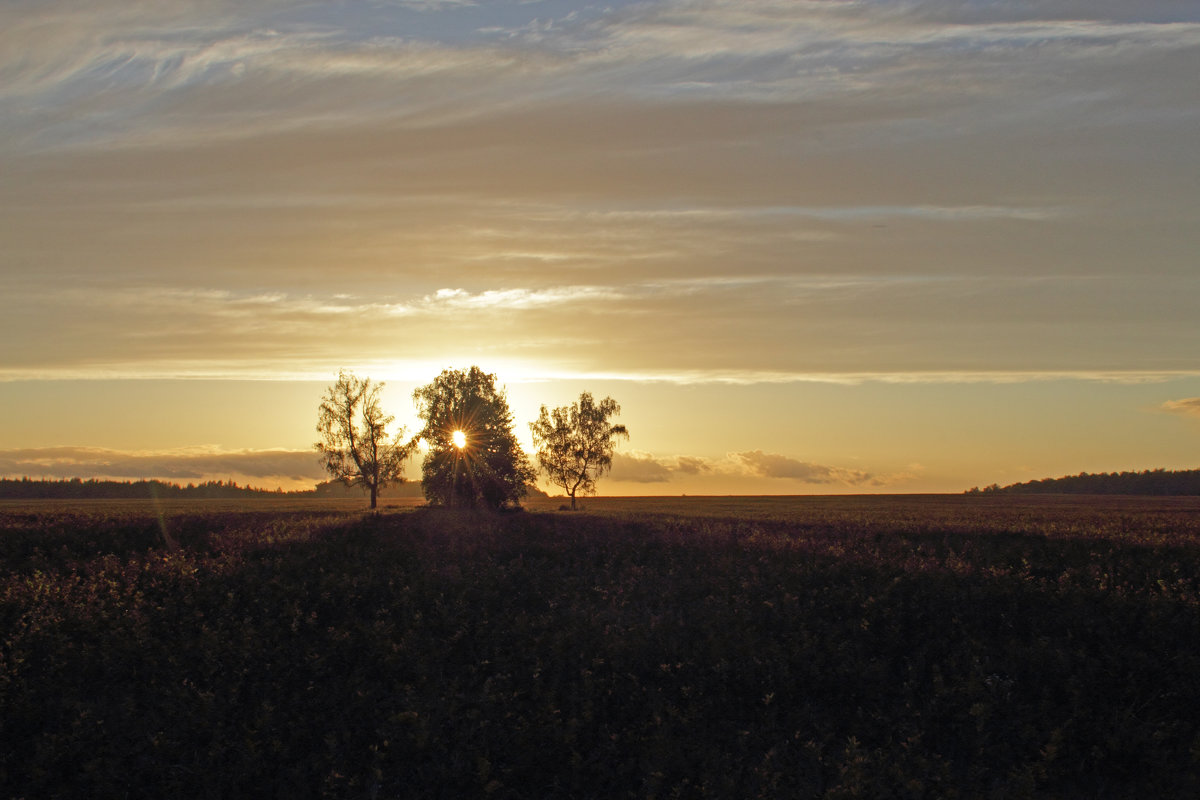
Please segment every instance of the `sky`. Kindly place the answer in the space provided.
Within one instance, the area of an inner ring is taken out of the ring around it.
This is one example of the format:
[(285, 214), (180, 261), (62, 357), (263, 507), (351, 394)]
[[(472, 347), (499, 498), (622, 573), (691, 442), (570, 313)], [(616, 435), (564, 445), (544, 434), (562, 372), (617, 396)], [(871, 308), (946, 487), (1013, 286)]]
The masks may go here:
[(264, 487), (309, 487), (323, 476), (312, 447), (320, 395), (343, 368), (386, 383), (384, 408), (411, 431), (418, 428), (411, 392), (447, 368), (484, 367), (506, 388), (522, 443), (540, 406), (568, 405), (584, 391), (617, 399), (628, 431), (601, 494), (762, 494), (946, 492), (1087, 471), (1200, 468), (1200, 3), (1189, 0), (898, 0), (605, 0), (387, 0), (331, 2), (184, 0), (3, 1), (0, 20), (0, 476), (234, 479)]

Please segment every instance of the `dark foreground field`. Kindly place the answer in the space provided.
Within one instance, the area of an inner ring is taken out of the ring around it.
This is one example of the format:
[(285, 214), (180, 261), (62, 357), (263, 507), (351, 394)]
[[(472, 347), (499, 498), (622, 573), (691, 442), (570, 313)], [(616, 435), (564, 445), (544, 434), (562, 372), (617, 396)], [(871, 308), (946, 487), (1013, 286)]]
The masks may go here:
[(142, 506), (123, 503), (0, 505), (0, 795), (7, 797), (800, 797), (1200, 797), (1200, 499), (877, 497), (869, 498), (593, 500), (582, 514), (536, 511), (488, 516), (393, 508), (376, 517), (334, 506)]

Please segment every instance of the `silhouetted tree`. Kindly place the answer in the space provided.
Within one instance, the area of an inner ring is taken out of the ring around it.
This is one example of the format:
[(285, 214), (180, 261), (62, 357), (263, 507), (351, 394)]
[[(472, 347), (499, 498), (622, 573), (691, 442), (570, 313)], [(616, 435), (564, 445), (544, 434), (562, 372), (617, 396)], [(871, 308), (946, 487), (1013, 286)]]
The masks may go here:
[(972, 494), (981, 492), (1013, 494), (1119, 494), (1142, 495), (1200, 495), (1200, 470), (1169, 471), (1162, 468), (1152, 470), (1089, 474), (1085, 472), (1074, 475), (1036, 480), (1004, 486), (993, 484), (981, 490), (975, 487), (967, 492)]
[(624, 425), (610, 424), (609, 418), (620, 413), (620, 406), (610, 397), (606, 397), (597, 405), (590, 393), (584, 392), (576, 403), (548, 411), (546, 405), (541, 407), (538, 420), (530, 424), (539, 465), (553, 485), (563, 488), (571, 499), (571, 509), (576, 510), (576, 493), (594, 494), (597, 479), (611, 469), (616, 437), (630, 437)]
[(395, 418), (384, 415), (379, 406), (379, 393), (384, 383), (374, 383), (368, 378), (360, 380), (351, 373), (341, 371), (337, 382), (328, 389), (319, 408), (317, 431), (322, 437), (314, 446), (322, 454), (326, 469), (332, 477), (349, 486), (360, 485), (370, 494), (370, 508), (376, 509), (378, 491), (390, 483), (402, 481), (403, 460), (407, 457), (409, 446), (401, 441), (404, 432), (402, 427), (393, 439), (388, 438), (386, 428)]
[(425, 426), (418, 435), (429, 448), (422, 466), (424, 492), (428, 501), (440, 505), (498, 508), (517, 503), (527, 492), (526, 484), (535, 476), (512, 431), (512, 417), (504, 391), (496, 389), (496, 376), (473, 366), (468, 370), (445, 370), (431, 383), (414, 391), (414, 400)]

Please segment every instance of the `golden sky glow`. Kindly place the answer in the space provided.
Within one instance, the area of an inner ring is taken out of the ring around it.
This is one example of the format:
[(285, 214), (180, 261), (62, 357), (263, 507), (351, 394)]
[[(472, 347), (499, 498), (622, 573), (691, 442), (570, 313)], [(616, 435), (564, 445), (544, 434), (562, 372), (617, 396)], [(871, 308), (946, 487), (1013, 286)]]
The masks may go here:
[(388, 411), (415, 430), (410, 391), (448, 367), (483, 366), (507, 386), (522, 443), (540, 404), (566, 405), (584, 390), (618, 399), (631, 434), (602, 493), (949, 491), (1069, 472), (1195, 466), (1200, 448), (1200, 227), (1196, 219), (1200, 182), (1200, 7), (1178, 2), (858, 2), (759, 0), (624, 2), (397, 0), (388, 3), (101, 1), (12, 3), (0, 8), (0, 378), (0, 474), (225, 477), (295, 487), (321, 477), (309, 447), (320, 393), (342, 367), (388, 382)]

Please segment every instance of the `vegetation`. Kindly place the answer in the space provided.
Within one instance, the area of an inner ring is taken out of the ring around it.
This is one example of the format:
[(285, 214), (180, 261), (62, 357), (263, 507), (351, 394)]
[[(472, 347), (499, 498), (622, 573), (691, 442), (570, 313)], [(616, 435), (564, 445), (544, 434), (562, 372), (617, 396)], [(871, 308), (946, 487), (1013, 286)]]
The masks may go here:
[(1139, 472), (1102, 473), (1094, 474), (1082, 472), (1077, 475), (1018, 483), (1002, 487), (996, 484), (981, 489), (974, 487), (967, 493), (1048, 494), (1064, 493), (1079, 494), (1113, 494), (1167, 496), (1174, 495), (1200, 495), (1200, 470), (1169, 471), (1164, 468)]
[(1200, 784), (1200, 502), (1189, 500), (957, 497), (630, 502), (605, 501), (610, 513), (494, 515), (421, 509), (379, 516), (320, 510), (222, 513), (178, 507), (164, 514), (147, 504), (0, 505), (0, 796), (9, 797), (761, 797), (1196, 797)]
[[(315, 498), (342, 499), (362, 496), (361, 492), (338, 481), (319, 482), (313, 489), (301, 490), (264, 489), (238, 485), (235, 481), (214, 481), (183, 485), (155, 480), (123, 481), (89, 479), (37, 480), (26, 477), (21, 479), (0, 479), (0, 500), (165, 500), (176, 501), (199, 500), (281, 500)], [(392, 484), (379, 492), (380, 496), (409, 499), (424, 498), (420, 483)], [(527, 497), (546, 498), (547, 494), (534, 485), (528, 485)]]
[(610, 397), (605, 397), (597, 406), (590, 393), (583, 392), (578, 401), (569, 407), (558, 407), (549, 412), (543, 404), (537, 420), (530, 424), (539, 465), (548, 477), (551, 484), (564, 489), (571, 500), (571, 509), (576, 510), (576, 492), (594, 495), (597, 479), (611, 468), (615, 445), (614, 438), (621, 437), (628, 439), (629, 435), (624, 425), (610, 423), (609, 418), (620, 413), (620, 406)]
[(376, 509), (379, 490), (390, 483), (402, 481), (403, 463), (408, 454), (408, 444), (402, 442), (403, 428), (390, 440), (386, 429), (395, 419), (383, 413), (379, 406), (379, 393), (384, 385), (343, 371), (334, 385), (329, 387), (319, 408), (317, 431), (322, 438), (313, 446), (322, 454), (328, 474), (348, 486), (360, 486), (370, 493), (370, 509)]
[(504, 391), (496, 387), (496, 376), (473, 366), (468, 370), (445, 370), (431, 383), (414, 391), (414, 397), (419, 413), (425, 424), (419, 435), (428, 448), (422, 467), (424, 493), (430, 503), (452, 507), (497, 509), (517, 504), (527, 493), (527, 484), (536, 477), (512, 430), (513, 420)]
[(67, 480), (34, 480), (26, 477), (21, 479), (0, 478), (0, 499), (16, 500), (59, 499), (246, 499), (258, 497), (278, 497), (284, 494), (297, 494), (238, 485), (232, 481), (208, 481), (197, 485), (189, 483), (185, 486), (157, 480), (119, 481), (74, 478)]

